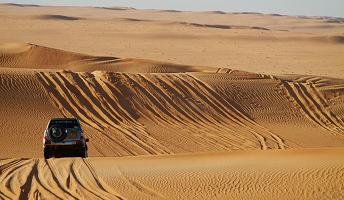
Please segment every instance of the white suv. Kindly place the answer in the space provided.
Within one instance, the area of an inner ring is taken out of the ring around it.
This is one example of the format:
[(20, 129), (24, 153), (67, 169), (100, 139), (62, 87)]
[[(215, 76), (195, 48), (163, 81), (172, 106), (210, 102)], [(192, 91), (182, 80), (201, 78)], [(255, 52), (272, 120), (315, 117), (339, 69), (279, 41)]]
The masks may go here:
[(84, 133), (81, 127), (79, 120), (75, 118), (52, 118), (49, 122), (45, 131), (44, 132), (43, 144), (44, 154), (44, 158), (47, 159), (51, 157), (88, 157), (87, 149), (88, 150), (86, 143), (90, 140), (84, 137)]

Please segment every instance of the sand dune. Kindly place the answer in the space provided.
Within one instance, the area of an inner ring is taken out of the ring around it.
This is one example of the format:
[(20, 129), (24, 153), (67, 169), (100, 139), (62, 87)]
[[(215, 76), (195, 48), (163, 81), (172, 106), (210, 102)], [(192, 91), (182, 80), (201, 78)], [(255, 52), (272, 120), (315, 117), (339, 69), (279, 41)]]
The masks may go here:
[[(79, 54), (27, 44), (5, 44), (0, 46), (3, 51), (0, 61), (3, 67), (1, 92), (5, 100), (2, 105), (10, 115), (35, 124), (34, 118), (30, 117), (31, 113), (42, 113), (41, 118), (46, 122), (54, 115), (79, 118), (86, 127), (94, 149), (89, 155), (108, 156), (162, 154), (253, 149), (342, 147), (344, 142), (343, 103), (343, 80), (322, 77), (300, 76), (275, 76), (258, 74), (224, 68), (185, 66), (146, 60), (122, 59), (111, 57), (98, 57)], [(17, 134), (26, 129), (35, 134), (35, 140), (41, 137), (41, 130), (34, 126), (27, 127), (27, 122), (17, 125), (13, 121), (10, 131)], [(17, 154), (10, 157), (26, 157), (33, 154), (22, 154), (16, 150)], [(40, 157), (41, 149), (36, 141), (36, 156)], [(310, 138), (303, 133), (311, 130), (314, 137)], [(5, 139), (3, 149), (10, 149), (6, 144)], [(10, 153), (4, 151), (3, 157)], [(32, 112), (24, 114), (26, 109)], [(303, 136), (309, 138), (300, 140)], [(50, 106), (47, 111), (42, 110)], [(28, 101), (28, 96), (33, 99)], [(25, 110), (22, 105), (27, 105)], [(43, 108), (39, 111), (36, 107)], [(6, 121), (9, 116), (4, 116)], [(9, 126), (8, 121), (5, 126)]]
[(129, 58), (121, 59), (114, 57), (108, 57), (92, 56), (64, 51), (30, 44), (16, 43), (11, 43), (7, 44), (1, 44), (0, 49), (2, 53), (0, 63), (4, 68), (17, 68), (40, 69), (62, 70), (65, 69), (76, 71), (85, 72), (101, 71), (120, 72), (145, 73), (154, 73), (191, 72), (214, 71), (217, 69), (210, 67), (198, 67), (168, 63), (157, 62), (148, 60), (132, 59)]
[(297, 31), (316, 32), (320, 30), (323, 32), (335, 32), (340, 33), (343, 28), (343, 18), (316, 16), (290, 16), (275, 14), (265, 14), (249, 12), (226, 13), (221, 11), (199, 12), (193, 12), (173, 10), (153, 10), (149, 9), (145, 10), (141, 10), (132, 8), (120, 7), (69, 7), (47, 6), (30, 5), (10, 4), (0, 4), (0, 13), (7, 13), (29, 14), (50, 15), (61, 15), (79, 18), (106, 19), (115, 18), (133, 18), (134, 15), (136, 19), (151, 20), (160, 20), (186, 22), (190, 23), (205, 24), (231, 25), (246, 26), (253, 26), (264, 27), (273, 30), (284, 30)]
[(144, 59), (178, 64), (184, 66), (208, 66), (218, 68), (227, 68), (265, 74), (301, 74), (339, 78), (344, 78), (343, 59), (343, 23), (332, 23), (341, 19), (322, 17), (309, 17), (305, 19), (301, 17), (231, 13), (221, 14), (201, 12), (169, 12), (154, 10), (137, 10), (133, 9), (117, 10), (85, 7), (75, 8), (38, 6), (34, 7), (6, 5), (0, 4), (0, 21), (2, 25), (0, 43), (10, 43), (15, 42), (26, 43), (90, 55), (109, 57)]
[[(0, 198), (11, 199), (236, 199), (343, 199), (343, 183), (344, 111), (343, 25), (342, 18), (269, 15), (256, 13), (186, 12), (171, 10), (140, 10), (118, 7), (101, 8), (81, 7), (57, 7), (11, 4), (0, 4), (0, 131)], [(42, 140), (43, 131), (49, 119), (56, 117), (77, 117), (82, 124), (86, 137), (90, 138), (88, 159), (77, 158), (43, 159)]]
[(85, 159), (77, 158), (71, 159), (67, 158), (46, 160), (42, 159), (8, 159), (0, 160), (0, 167), (2, 174), (0, 178), (1, 198), (26, 198), (35, 199), (40, 198), (59, 199), (143, 199), (188, 199), (192, 198), (203, 199), (226, 199), (230, 198), (237, 199), (321, 199), (325, 198), (334, 199), (343, 199), (343, 174), (344, 160), (342, 156), (344, 149), (310, 149), (308, 150), (239, 151), (233, 152), (184, 154), (163, 156), (138, 156), (122, 158), (91, 158)]

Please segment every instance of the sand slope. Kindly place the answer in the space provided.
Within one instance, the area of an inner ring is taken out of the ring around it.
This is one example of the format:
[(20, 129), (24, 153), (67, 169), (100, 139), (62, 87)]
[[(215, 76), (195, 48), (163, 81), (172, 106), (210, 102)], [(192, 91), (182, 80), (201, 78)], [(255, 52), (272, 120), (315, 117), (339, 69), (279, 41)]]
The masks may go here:
[(10, 159), (0, 160), (0, 168), (1, 172), (0, 181), (0, 197), (4, 198), (57, 199), (160, 199), (229, 199), (313, 199), (342, 199), (344, 191), (343, 184), (344, 180), (343, 173), (344, 166), (343, 149), (311, 149), (307, 150), (282, 150), (260, 151), (246, 151), (194, 154), (188, 154), (156, 156), (140, 156), (121, 158), (91, 158), (85, 159), (77, 158), (71, 159), (67, 158), (46, 160), (42, 159)]
[[(3, 157), (22, 157), (41, 156), (40, 138), (45, 125), (50, 118), (60, 116), (79, 118), (85, 127), (87, 136), (91, 138), (91, 146), (90, 155), (99, 156), (139, 155), (152, 154), (170, 154), (192, 152), (221, 151), (253, 149), (342, 147), (344, 142), (343, 137), (343, 80), (322, 77), (300, 76), (279, 76), (263, 75), (224, 68), (219, 69), (207, 67), (183, 66), (146, 60), (124, 59), (109, 57), (98, 57), (72, 53), (34, 45), (17, 43), (1, 45), (2, 52), (1, 57), (2, 62), (1, 85), (4, 128), (19, 137), (18, 141), (13, 141), (14, 137), (4, 137), (1, 153)], [(30, 140), (32, 152), (9, 147), (14, 143), (22, 140)], [(29, 132), (32, 134), (21, 137), (22, 132)], [(135, 69), (140, 73), (131, 73)], [(310, 130), (312, 135), (307, 134)]]

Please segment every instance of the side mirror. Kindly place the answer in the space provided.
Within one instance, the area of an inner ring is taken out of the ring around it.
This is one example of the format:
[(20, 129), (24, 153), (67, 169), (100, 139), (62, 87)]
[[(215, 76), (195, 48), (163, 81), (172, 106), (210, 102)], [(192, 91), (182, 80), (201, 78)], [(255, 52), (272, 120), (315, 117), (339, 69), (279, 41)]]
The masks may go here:
[(85, 142), (89, 142), (89, 138), (87, 138), (86, 137)]

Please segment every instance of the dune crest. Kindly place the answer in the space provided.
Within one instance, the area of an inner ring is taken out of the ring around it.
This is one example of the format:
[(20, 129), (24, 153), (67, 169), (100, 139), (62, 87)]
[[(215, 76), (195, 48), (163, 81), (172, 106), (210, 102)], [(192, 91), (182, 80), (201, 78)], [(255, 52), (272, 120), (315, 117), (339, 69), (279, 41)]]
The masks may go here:
[[(6, 44), (1, 44), (0, 47), (0, 52), (3, 54), (14, 54), (24, 52), (30, 50), (32, 46), (30, 44), (20, 43), (8, 43)], [(0, 64), (4, 64), (2, 60), (2, 62), (1, 61)], [(3, 60), (5, 59), (1, 59)]]
[(31, 44), (19, 43), (12, 43), (8, 44), (0, 44), (0, 66), (7, 68), (43, 69), (60, 70), (66, 69), (69, 70), (85, 72), (90, 72), (102, 70), (114, 72), (148, 73), (165, 73), (188, 72), (215, 71), (215, 69), (211, 67), (198, 67), (161, 62), (139, 59), (132, 59), (128, 58), (120, 59), (116, 57), (112, 57), (92, 56), (84, 54), (70, 52)]

